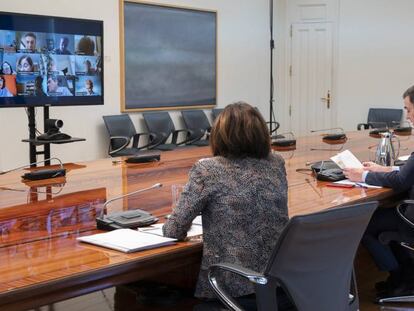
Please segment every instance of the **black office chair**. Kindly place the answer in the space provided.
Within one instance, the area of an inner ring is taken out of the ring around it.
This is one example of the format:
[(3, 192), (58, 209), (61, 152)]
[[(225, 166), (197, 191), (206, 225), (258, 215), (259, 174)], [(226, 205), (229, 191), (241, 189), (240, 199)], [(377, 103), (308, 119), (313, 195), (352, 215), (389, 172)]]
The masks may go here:
[[(398, 214), (402, 221), (401, 225), (399, 227), (397, 232), (384, 232), (379, 235), (380, 241), (385, 244), (389, 244), (393, 242), (399, 245), (407, 250), (410, 260), (414, 265), (414, 200), (406, 200), (399, 204), (396, 208)], [(414, 302), (414, 289), (409, 290), (404, 293), (404, 289), (402, 289), (401, 292), (393, 295), (387, 294), (387, 293), (378, 298), (378, 303), (397, 302)]]
[[(109, 149), (108, 151), (109, 155), (113, 157), (124, 156), (129, 156), (137, 154), (140, 150), (149, 147), (151, 143), (139, 147), (139, 143), (140, 137), (144, 135), (149, 137), (150, 142), (153, 138), (155, 136), (150, 133), (136, 133), (136, 130), (128, 114), (123, 114), (121, 115), (117, 115), (103, 116), (104, 122), (110, 137)], [(128, 147), (131, 142), (132, 138), (132, 147)]]
[(192, 132), (187, 138), (191, 141), (190, 144), (200, 146), (209, 146), (209, 137), (211, 129), (211, 126), (203, 110), (186, 110), (181, 112), (186, 128)]
[[(166, 151), (175, 149), (178, 146), (193, 142), (188, 138), (180, 142), (177, 141), (179, 133), (184, 133), (186, 138), (187, 137), (191, 136), (192, 132), (186, 129), (176, 130), (175, 129), (173, 122), (168, 112), (151, 112), (142, 114), (148, 129), (151, 134), (151, 146), (148, 148)], [(171, 143), (167, 143), (167, 140), (171, 137)]]
[(357, 130), (373, 128), (393, 128), (399, 126), (402, 118), (403, 113), (403, 109), (377, 108), (370, 108), (368, 114), (367, 123), (361, 123), (357, 125)]
[(278, 304), (276, 292), (277, 288), (281, 286), (298, 310), (303, 311), (331, 311), (358, 310), (359, 304), (356, 285), (353, 279), (353, 261), (363, 233), (373, 213), (378, 206), (378, 202), (368, 202), (302, 216), (296, 216), (291, 219), (278, 240), (264, 273), (260, 273), (232, 264), (214, 264), (209, 269), (209, 281), (216, 295), (229, 310), (243, 310), (235, 300), (227, 294), (218, 281), (221, 272), (226, 271), (236, 274), (247, 279), (255, 285), (256, 297), (256, 303), (258, 311), (278, 310)]
[(212, 109), (212, 115), (213, 123), (217, 117), (224, 109), (225, 108), (216, 108)]

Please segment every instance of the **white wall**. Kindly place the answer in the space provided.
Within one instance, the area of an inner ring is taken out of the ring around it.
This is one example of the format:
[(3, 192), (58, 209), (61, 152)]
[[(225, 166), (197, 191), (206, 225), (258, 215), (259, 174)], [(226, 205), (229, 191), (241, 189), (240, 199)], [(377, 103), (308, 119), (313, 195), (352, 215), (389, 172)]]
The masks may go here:
[[(348, 130), (356, 130), (357, 123), (366, 122), (369, 107), (402, 108), (402, 93), (410, 86), (414, 84), (414, 58), (412, 54), (414, 47), (414, 42), (411, 38), (411, 31), (414, 27), (414, 19), (411, 14), (414, 10), (414, 0), (339, 0), (340, 4), (338, 20), (337, 58), (334, 70), (336, 74), (336, 91), (332, 103), (337, 106), (337, 115), (338, 125)], [(277, 120), (281, 122), (282, 132), (289, 129), (288, 103), (286, 94), (287, 90), (287, 46), (289, 42), (285, 8), (287, 0), (276, 0), (277, 8), (275, 26), (277, 30), (277, 49), (275, 54), (277, 59), (274, 69), (277, 73), (276, 96), (279, 100), (276, 104)]]
[[(263, 113), (268, 113), (269, 75), (269, 53), (268, 0), (201, 0), (197, 1), (187, 0), (165, 1), (157, 0), (147, 2), (163, 3), (218, 11), (218, 106), (220, 107), (237, 100), (244, 100), (260, 108)], [(21, 0), (0, 0), (0, 10), (13, 12), (95, 19), (104, 20), (105, 85), (105, 106), (69, 107), (51, 107), (51, 117), (63, 119), (65, 124), (62, 131), (78, 137), (85, 137), (88, 141), (62, 145), (52, 145), (52, 155), (59, 157), (65, 162), (77, 162), (106, 157), (108, 137), (103, 125), (102, 115), (120, 114), (119, 23), (118, 0), (39, 0), (35, 1)], [(8, 169), (29, 162), (29, 146), (19, 141), (28, 136), (27, 119), (24, 108), (0, 109), (0, 171)], [(135, 123), (138, 131), (144, 130), (140, 113), (135, 113), (130, 115)], [(178, 112), (171, 112), (177, 129), (182, 127)], [(40, 117), (43, 112), (39, 107), (36, 111)]]
[(414, 59), (412, 51), (414, 50), (414, 42), (411, 38), (414, 25), (414, 1), (410, 0), (342, 0), (340, 6), (339, 45), (338, 98), (339, 113), (338, 114), (341, 125), (347, 129), (355, 129), (356, 123), (365, 122), (369, 107), (379, 107), (402, 108), (402, 93), (410, 86), (414, 84)]

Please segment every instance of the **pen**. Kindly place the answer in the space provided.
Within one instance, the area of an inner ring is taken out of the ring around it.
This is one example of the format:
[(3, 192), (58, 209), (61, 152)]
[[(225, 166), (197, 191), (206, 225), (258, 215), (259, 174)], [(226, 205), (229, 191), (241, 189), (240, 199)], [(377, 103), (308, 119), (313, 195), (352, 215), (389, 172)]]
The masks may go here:
[(367, 189), (368, 187), (365, 185), (361, 183), (356, 182), (355, 184), (358, 188), (359, 187)]

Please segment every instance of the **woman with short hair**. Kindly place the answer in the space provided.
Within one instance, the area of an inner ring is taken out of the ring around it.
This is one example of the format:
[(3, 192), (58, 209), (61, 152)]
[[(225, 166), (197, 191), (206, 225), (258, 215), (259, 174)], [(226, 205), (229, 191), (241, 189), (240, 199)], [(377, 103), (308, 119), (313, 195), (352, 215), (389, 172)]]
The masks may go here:
[[(238, 102), (227, 106), (216, 119), (211, 132), (210, 143), (214, 157), (200, 160), (193, 166), (189, 174), (189, 180), (184, 189), (176, 207), (163, 227), (164, 236), (180, 239), (185, 238), (194, 218), (201, 213), (203, 229), (203, 256), (195, 296), (206, 298), (216, 297), (209, 286), (207, 275), (209, 266), (218, 263), (229, 263), (238, 264), (259, 272), (263, 272), (276, 243), (288, 220), (287, 197), (287, 183), (284, 162), (280, 156), (271, 153), (269, 133), (265, 122), (258, 111), (246, 103)], [(234, 298), (254, 293), (253, 286), (243, 279), (232, 274), (221, 277), (218, 281)]]

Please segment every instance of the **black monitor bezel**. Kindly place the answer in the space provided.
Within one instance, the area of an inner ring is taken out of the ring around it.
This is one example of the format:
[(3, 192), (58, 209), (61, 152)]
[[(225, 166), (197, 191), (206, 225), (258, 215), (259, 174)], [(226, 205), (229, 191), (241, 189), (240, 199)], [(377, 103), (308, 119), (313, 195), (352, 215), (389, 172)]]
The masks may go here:
[[(102, 71), (101, 76), (101, 96), (79, 96), (61, 97), (57, 96), (39, 97), (25, 97), (21, 96), (9, 97), (0, 97), (0, 108), (36, 107), (51, 106), (55, 107), (62, 106), (81, 106), (104, 105), (104, 75), (105, 71), (104, 66), (104, 34), (103, 21), (101, 20), (75, 18), (49, 15), (31, 14), (0, 11), (0, 29), (5, 30), (1, 23), (3, 19), (2, 16), (42, 19), (56, 19), (62, 22), (89, 24), (93, 24), (99, 30), (101, 38), (101, 47), (102, 51), (101, 60)], [(81, 32), (76, 34), (81, 34), (98, 36), (98, 34), (90, 34), (87, 28)], [(24, 30), (14, 29), (9, 30), (18, 31), (29, 31), (26, 29)], [(60, 33), (56, 31), (55, 33)]]

